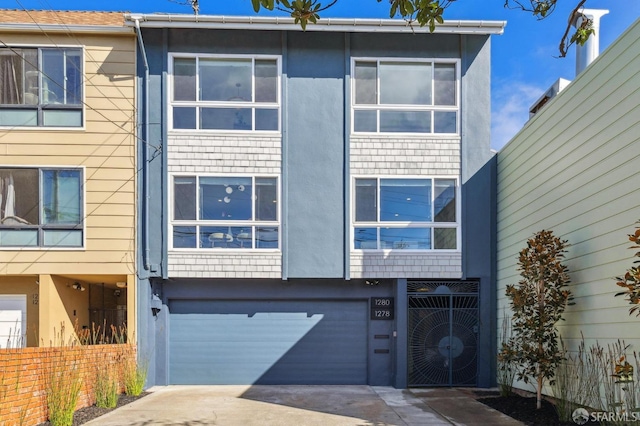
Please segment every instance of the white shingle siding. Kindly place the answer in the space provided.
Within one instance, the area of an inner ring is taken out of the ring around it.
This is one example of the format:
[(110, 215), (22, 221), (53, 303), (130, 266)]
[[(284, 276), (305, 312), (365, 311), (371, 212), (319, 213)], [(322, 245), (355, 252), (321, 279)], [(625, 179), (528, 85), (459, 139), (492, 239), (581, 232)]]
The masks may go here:
[[(281, 175), (281, 138), (277, 136), (223, 135), (178, 135), (174, 134), (169, 136), (168, 153), (168, 173), (194, 173), (237, 174), (256, 175), (260, 174)], [(168, 257), (169, 275), (173, 277), (238, 278), (282, 278), (282, 257), (280, 253), (240, 253), (236, 252), (196, 253), (179, 253), (170, 251)]]
[(437, 278), (458, 279), (462, 277), (461, 253), (444, 254), (424, 253), (401, 253), (395, 254), (355, 252), (351, 254), (351, 278), (355, 279), (364, 278), (417, 278), (424, 279)]
[(267, 174), (281, 174), (281, 140), (279, 136), (274, 137), (227, 135), (169, 135), (168, 154), (168, 168), (170, 173), (215, 173), (222, 174), (226, 173)]
[(266, 253), (262, 254), (252, 253), (224, 252), (210, 253), (169, 253), (169, 276), (174, 277), (238, 278), (281, 278), (281, 253)]
[[(363, 175), (374, 176), (398, 176), (402, 175), (413, 176), (445, 176), (458, 177), (460, 173), (461, 154), (459, 137), (446, 138), (379, 136), (352, 136), (350, 140), (350, 172), (352, 176)], [(462, 268), (461, 253), (445, 253), (441, 254), (432, 252), (416, 253), (371, 253), (355, 251), (350, 254), (350, 278), (418, 278), (422, 279), (435, 278), (457, 279), (462, 277)]]
[(456, 176), (460, 175), (460, 167), (461, 155), (459, 138), (420, 138), (412, 137), (408, 138), (384, 136), (352, 136), (350, 147), (350, 166), (352, 175), (395, 175)]

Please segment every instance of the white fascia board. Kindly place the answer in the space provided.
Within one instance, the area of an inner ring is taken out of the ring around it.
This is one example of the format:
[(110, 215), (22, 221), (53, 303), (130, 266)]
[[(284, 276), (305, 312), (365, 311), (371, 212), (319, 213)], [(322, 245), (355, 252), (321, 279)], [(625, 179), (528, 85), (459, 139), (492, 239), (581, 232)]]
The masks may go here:
[(9, 32), (40, 32), (53, 33), (57, 32), (72, 33), (92, 33), (115, 34), (134, 34), (134, 29), (128, 25), (119, 27), (115, 26), (85, 25), (52, 24), (22, 23), (2, 23), (0, 26), (0, 31)]
[[(270, 30), (303, 31), (299, 24), (295, 24), (293, 18), (281, 17), (197, 15), (185, 14), (139, 14), (125, 13), (125, 24), (133, 27), (138, 20), (140, 27), (153, 28), (221, 29)], [(308, 24), (305, 31), (356, 32), (372, 33), (376, 32), (391, 33), (430, 33), (428, 27), (412, 26), (403, 20), (383, 19), (358, 19), (336, 18), (322, 18), (315, 24)], [(434, 33), (465, 34), (476, 34), (481, 35), (502, 34), (506, 25), (506, 21), (482, 21), (461, 20), (457, 21), (446, 21), (442, 24), (437, 24)]]

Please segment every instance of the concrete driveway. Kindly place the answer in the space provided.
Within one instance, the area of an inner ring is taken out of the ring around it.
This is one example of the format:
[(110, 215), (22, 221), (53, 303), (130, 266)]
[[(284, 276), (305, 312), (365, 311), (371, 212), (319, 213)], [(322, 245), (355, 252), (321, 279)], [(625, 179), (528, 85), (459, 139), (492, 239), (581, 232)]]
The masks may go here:
[(455, 389), (430, 389), (413, 392), (386, 387), (352, 386), (169, 386), (151, 388), (152, 394), (85, 424), (90, 426), (103, 425), (159, 426), (168, 425), (199, 426), (206, 425), (237, 426), (303, 425), (316, 426), (377, 426), (392, 425), (403, 426), (426, 425), (520, 425), (522, 424), (474, 400), (469, 393)]

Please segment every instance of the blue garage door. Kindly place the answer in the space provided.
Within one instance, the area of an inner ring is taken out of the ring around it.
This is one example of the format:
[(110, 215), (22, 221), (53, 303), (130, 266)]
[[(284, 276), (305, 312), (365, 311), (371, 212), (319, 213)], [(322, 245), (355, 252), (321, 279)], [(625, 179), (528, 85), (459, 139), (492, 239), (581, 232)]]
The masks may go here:
[(365, 301), (298, 300), (276, 301), (176, 300), (169, 300), (170, 318), (169, 355), (169, 380), (171, 384), (367, 384), (367, 305)]

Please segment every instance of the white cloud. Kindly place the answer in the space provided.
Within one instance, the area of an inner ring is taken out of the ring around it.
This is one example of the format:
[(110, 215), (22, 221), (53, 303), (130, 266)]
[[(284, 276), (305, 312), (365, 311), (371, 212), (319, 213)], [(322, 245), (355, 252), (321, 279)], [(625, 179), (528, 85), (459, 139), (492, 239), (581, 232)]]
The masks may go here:
[(544, 89), (528, 83), (513, 81), (505, 82), (498, 87), (494, 86), (494, 90), (492, 100), (492, 130), (491, 145), (493, 149), (498, 150), (502, 148), (523, 126), (527, 122), (529, 115), (529, 107), (543, 94)]

